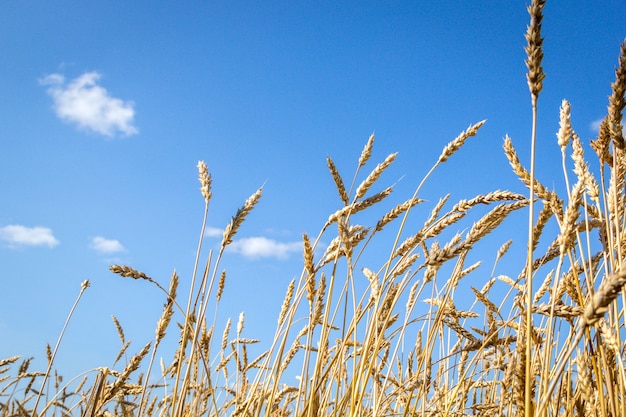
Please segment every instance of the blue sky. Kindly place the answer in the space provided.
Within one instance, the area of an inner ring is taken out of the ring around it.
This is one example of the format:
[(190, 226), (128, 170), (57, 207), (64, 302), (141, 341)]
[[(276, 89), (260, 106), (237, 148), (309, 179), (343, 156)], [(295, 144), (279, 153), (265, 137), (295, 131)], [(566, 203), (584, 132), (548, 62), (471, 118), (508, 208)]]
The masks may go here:
[[(208, 230), (221, 230), (249, 195), (264, 183), (264, 196), (241, 230), (223, 265), (228, 269), (224, 314), (234, 318), (244, 309), (250, 337), (269, 338), (288, 282), (300, 273), (300, 237), (303, 231), (315, 237), (329, 214), (341, 206), (324, 159), (330, 155), (349, 183), (361, 150), (371, 133), (376, 135), (372, 165), (398, 150), (397, 161), (383, 177), (381, 187), (398, 181), (392, 203), (407, 200), (447, 143), (472, 124), (487, 118), (482, 131), (432, 177), (421, 197), (433, 203), (450, 191), (454, 201), (497, 189), (525, 192), (511, 172), (501, 149), (504, 134), (509, 134), (526, 162), (531, 123), (523, 38), (528, 20), (524, 1), (304, 2), (21, 1), (7, 0), (0, 2), (0, 195), (0, 255), (3, 301), (0, 305), (0, 358), (15, 355), (45, 357), (45, 343), (53, 344), (84, 278), (92, 283), (80, 304), (59, 354), (59, 366), (70, 374), (111, 363), (120, 345), (110, 315), (116, 315), (137, 348), (151, 339), (164, 300), (160, 292), (146, 283), (122, 279), (107, 271), (111, 263), (129, 264), (166, 285), (174, 267), (181, 276), (181, 294), (189, 283), (204, 205), (198, 189), (196, 163), (205, 160), (214, 179)], [(594, 137), (594, 123), (604, 117), (620, 44), (626, 35), (626, 3), (614, 0), (601, 1), (548, 1), (543, 25), (546, 78), (540, 100), (538, 175), (554, 188), (560, 186), (560, 153), (555, 140), (561, 99), (571, 101), (573, 126), (585, 142)], [(497, 237), (499, 244), (511, 237), (523, 248), (525, 234)], [(216, 247), (221, 239), (208, 236), (204, 247)]]

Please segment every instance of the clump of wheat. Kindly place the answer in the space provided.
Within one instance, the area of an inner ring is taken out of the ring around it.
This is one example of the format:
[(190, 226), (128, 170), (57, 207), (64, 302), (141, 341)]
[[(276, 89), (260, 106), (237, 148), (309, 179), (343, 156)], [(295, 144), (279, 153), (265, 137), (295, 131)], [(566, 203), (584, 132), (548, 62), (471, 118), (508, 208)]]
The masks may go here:
[[(606, 115), (596, 139), (590, 142), (599, 164), (590, 163), (570, 117), (573, 104), (563, 100), (554, 145), (561, 149), (565, 192), (561, 196), (546, 186), (557, 179), (535, 179), (534, 161), (526, 168), (509, 136), (504, 139), (504, 154), (529, 196), (495, 186), (494, 191), (458, 198), (424, 195), (423, 186), (435, 169), (441, 169), (486, 122), (476, 122), (448, 143), (417, 185), (413, 195), (395, 202), (394, 186), (379, 186), (399, 154), (392, 153), (363, 175), (374, 155), (375, 136), (371, 134), (358, 159), (352, 180), (347, 183), (330, 156), (325, 160), (338, 195), (338, 207), (320, 226), (319, 234), (302, 233), (303, 263), (301, 274), (289, 282), (277, 317), (275, 333), (268, 340), (256, 339), (255, 329), (247, 327), (244, 313), (223, 323), (216, 322), (229, 276), (220, 264), (226, 250), (261, 198), (262, 187), (252, 194), (225, 227), (219, 250), (201, 262), (203, 238), (212, 191), (212, 178), (204, 161), (198, 164), (198, 178), (205, 207), (195, 264), (185, 303), (177, 299), (181, 283), (175, 270), (167, 285), (129, 266), (111, 265), (111, 272), (159, 287), (166, 297), (163, 311), (156, 322), (155, 337), (127, 359), (131, 344), (116, 317), (112, 319), (122, 346), (112, 366), (92, 369), (84, 378), (67, 383), (52, 369), (57, 347), (46, 346), (47, 372), (32, 371), (30, 358), (13, 357), (0, 360), (0, 417), (57, 415), (106, 416), (370, 416), (455, 416), (459, 415), (534, 416), (626, 416), (625, 329), (624, 301), (626, 237), (625, 149), (622, 120), (626, 82), (626, 41), (622, 47)], [(487, 236), (506, 225), (507, 216), (522, 209), (529, 212), (527, 261), (521, 271), (500, 272), (503, 258), (511, 255), (512, 239), (494, 249), (495, 259), (490, 271), (472, 257)], [(529, 7), (530, 23), (527, 32), (527, 77), (533, 111), (533, 151), (538, 99), (544, 81), (541, 26), (545, 1), (534, 0)], [(160, 349), (171, 336), (178, 340), (178, 348), (171, 358), (159, 358)], [(407, 221), (422, 214), (422, 222)], [(83, 282), (80, 295), (89, 286)]]

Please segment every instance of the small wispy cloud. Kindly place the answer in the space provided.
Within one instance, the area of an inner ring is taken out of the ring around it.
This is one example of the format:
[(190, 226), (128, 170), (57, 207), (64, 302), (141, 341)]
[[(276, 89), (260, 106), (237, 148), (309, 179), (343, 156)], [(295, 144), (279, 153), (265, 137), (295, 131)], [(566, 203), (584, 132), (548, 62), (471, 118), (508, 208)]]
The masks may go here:
[(8, 225), (0, 228), (0, 240), (6, 243), (9, 247), (28, 246), (41, 246), (54, 247), (61, 243), (55, 238), (51, 229), (44, 227), (28, 227), (21, 225)]
[(99, 236), (97, 236), (93, 238), (92, 237), (90, 247), (94, 250), (100, 254), (111, 254), (115, 253), (124, 252), (125, 250), (124, 246), (117, 240), (109, 239)]
[(592, 122), (591, 121), (590, 128), (593, 132), (598, 133), (602, 122), (605, 119), (599, 119)]
[(222, 229), (214, 227), (207, 226), (205, 229), (205, 237), (213, 237), (211, 238), (218, 237), (222, 237), (224, 229)]
[(254, 259), (261, 258), (270, 258), (285, 259), (292, 253), (302, 251), (302, 242), (281, 242), (264, 237), (250, 237), (248, 238), (243, 238), (235, 241), (228, 246), (227, 249), (232, 252), (238, 253), (245, 257)]
[(48, 75), (40, 80), (40, 84), (48, 86), (47, 92), (53, 98), (55, 111), (58, 117), (81, 128), (111, 137), (120, 132), (125, 135), (132, 135), (138, 133), (138, 129), (134, 125), (134, 103), (110, 96), (108, 90), (97, 84), (102, 76), (96, 72), (87, 72), (66, 83), (65, 76), (57, 73)]

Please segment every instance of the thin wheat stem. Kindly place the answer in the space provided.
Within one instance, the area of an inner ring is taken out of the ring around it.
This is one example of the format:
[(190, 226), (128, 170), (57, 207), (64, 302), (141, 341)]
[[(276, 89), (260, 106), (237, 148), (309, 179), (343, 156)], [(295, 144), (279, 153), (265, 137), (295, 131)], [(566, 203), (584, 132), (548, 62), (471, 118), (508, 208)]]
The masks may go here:
[(54, 349), (48, 361), (47, 369), (45, 374), (40, 388), (33, 408), (32, 417), (37, 417), (37, 410), (39, 402), (44, 391), (45, 386), (49, 377), (54, 361), (65, 332), (69, 324), (69, 322), (82, 296), (85, 291), (90, 285), (89, 280), (86, 280), (81, 283), (81, 289), (67, 317), (63, 327), (58, 338)]

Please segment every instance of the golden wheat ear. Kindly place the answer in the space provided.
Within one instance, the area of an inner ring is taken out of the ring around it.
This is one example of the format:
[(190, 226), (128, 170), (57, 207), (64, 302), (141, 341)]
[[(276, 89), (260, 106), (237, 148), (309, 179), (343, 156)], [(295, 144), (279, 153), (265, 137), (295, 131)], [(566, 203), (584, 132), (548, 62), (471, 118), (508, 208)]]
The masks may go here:
[(230, 223), (226, 227), (223, 233), (223, 238), (221, 246), (223, 250), (223, 248), (232, 243), (232, 240), (241, 225), (244, 221), (247, 216), (260, 200), (262, 193), (262, 186), (252, 195), (248, 198), (244, 204), (236, 213), (232, 218)]
[(625, 95), (626, 93), (626, 39), (622, 44), (620, 50), (619, 64), (615, 72), (616, 76), (615, 82), (611, 83), (612, 93), (609, 99), (608, 114), (607, 118), (608, 124), (608, 129), (612, 140), (616, 147), (623, 150), (626, 146), (623, 135), (624, 128), (622, 124), (623, 112), (626, 105)]

